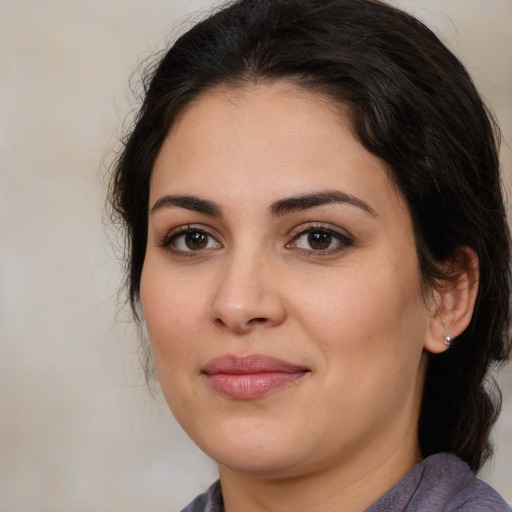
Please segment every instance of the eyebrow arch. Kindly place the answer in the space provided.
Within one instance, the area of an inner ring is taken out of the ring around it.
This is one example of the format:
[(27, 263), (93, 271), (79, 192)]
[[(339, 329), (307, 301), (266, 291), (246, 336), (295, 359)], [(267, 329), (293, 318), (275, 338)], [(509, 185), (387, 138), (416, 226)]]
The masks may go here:
[(270, 208), (272, 215), (277, 216), (282, 216), (292, 212), (300, 211), (327, 204), (336, 203), (346, 203), (352, 205), (361, 209), (373, 216), (377, 218), (378, 216), (374, 209), (360, 199), (352, 195), (334, 190), (328, 190), (315, 193), (300, 195), (275, 201)]
[(222, 217), (222, 210), (219, 205), (212, 201), (188, 195), (166, 195), (159, 198), (150, 209), (150, 215), (162, 209), (172, 207), (174, 206), (194, 211), (214, 217)]

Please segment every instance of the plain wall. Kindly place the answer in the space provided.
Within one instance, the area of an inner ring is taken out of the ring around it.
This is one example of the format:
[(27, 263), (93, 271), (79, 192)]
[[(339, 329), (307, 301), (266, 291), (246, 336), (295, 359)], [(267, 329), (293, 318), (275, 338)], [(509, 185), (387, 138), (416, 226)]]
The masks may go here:
[[(105, 191), (104, 172), (128, 112), (134, 108), (127, 85), (136, 64), (163, 47), (178, 19), (182, 29), (198, 16), (189, 14), (212, 3), (204, 0), (44, 0), (0, 0), (0, 390), (0, 512), (176, 511), (215, 478), (215, 466), (197, 450), (176, 425), (157, 391), (154, 399), (146, 388), (137, 355), (137, 337), (127, 311), (118, 309), (117, 291), (122, 275), (102, 215)], [(503, 160), (508, 182), (512, 166), (512, 2), (508, 0), (403, 0), (394, 2), (425, 20), (466, 64), (504, 130)], [(512, 389), (510, 373), (502, 375), (505, 393), (504, 410), (496, 430), (497, 455), (482, 474), (512, 503)]]

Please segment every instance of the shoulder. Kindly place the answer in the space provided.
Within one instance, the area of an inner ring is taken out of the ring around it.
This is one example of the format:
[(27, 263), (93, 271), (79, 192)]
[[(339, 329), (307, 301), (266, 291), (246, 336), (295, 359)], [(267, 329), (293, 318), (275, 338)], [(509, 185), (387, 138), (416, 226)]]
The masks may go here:
[(198, 496), (189, 504), (180, 512), (222, 512), (223, 508), (223, 503), (221, 490), (219, 480), (209, 487), (209, 489), (204, 493)]
[[(442, 460), (448, 463), (449, 468), (446, 474), (453, 479), (454, 472), (458, 472), (459, 477), (454, 479), (455, 485), (452, 489), (452, 496), (447, 502), (449, 506), (448, 510), (456, 512), (485, 512), (491, 510), (497, 512), (511, 512), (512, 510), (500, 495), (490, 485), (476, 477), (467, 464), (456, 457), (452, 455), (442, 454), (444, 456)], [(444, 487), (451, 488), (450, 484)], [(448, 489), (447, 496), (450, 492)]]
[(373, 505), (366, 512), (385, 512), (389, 511), (412, 512), (511, 512), (511, 508), (491, 486), (476, 477), (467, 464), (455, 456), (443, 452), (429, 457), (419, 464), (408, 474)]
[(460, 503), (455, 503), (456, 508), (449, 509), (458, 512), (486, 512), (491, 510), (497, 512), (511, 512), (512, 509), (494, 489), (486, 483), (476, 478), (475, 479), (475, 485), (473, 485), (468, 496), (462, 499)]
[(443, 453), (434, 455), (424, 461), (426, 470), (425, 475), (427, 481), (429, 480), (432, 493), (439, 496), (440, 500), (439, 505), (445, 506), (444, 510), (452, 512), (484, 512), (488, 511), (503, 512), (511, 512), (511, 509), (499, 494), (489, 485), (476, 477), (467, 464), (457, 457), (453, 455)]

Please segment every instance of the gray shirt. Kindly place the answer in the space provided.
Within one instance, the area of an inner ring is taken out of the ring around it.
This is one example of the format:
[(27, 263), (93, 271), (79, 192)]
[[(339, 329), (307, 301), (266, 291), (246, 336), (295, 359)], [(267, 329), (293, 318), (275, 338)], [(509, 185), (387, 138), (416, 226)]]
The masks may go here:
[[(512, 510), (493, 488), (484, 482), (478, 479), (466, 464), (454, 455), (439, 453), (429, 457), (416, 466), (403, 478), (364, 512), (508, 512)], [(182, 512), (223, 512), (222, 492), (218, 481), (204, 493), (182, 510)]]

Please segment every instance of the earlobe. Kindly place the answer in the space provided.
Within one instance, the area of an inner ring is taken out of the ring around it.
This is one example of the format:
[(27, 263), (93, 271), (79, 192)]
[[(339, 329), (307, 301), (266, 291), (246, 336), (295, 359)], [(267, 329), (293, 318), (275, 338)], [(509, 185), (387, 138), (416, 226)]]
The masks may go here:
[(457, 255), (447, 265), (446, 271), (453, 276), (441, 282), (433, 293), (433, 303), (432, 314), (429, 324), (429, 331), (425, 340), (424, 348), (431, 353), (440, 353), (446, 351), (450, 346), (453, 340), (464, 331), (471, 321), (478, 291), (479, 277), (479, 266), (477, 254), (469, 247), (462, 247), (457, 251)]

